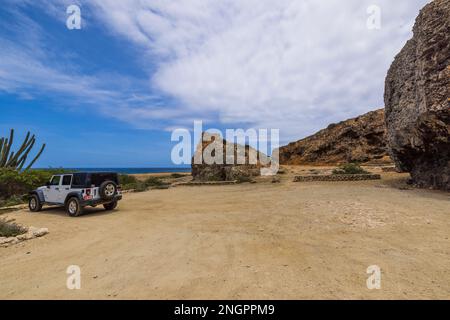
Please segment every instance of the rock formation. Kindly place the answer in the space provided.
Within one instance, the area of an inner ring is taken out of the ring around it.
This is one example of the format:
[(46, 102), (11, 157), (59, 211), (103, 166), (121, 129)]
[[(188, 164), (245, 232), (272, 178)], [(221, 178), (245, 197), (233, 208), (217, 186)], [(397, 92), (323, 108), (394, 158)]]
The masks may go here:
[[(191, 165), (193, 179), (197, 181), (224, 181), (245, 180), (260, 175), (260, 169), (270, 161), (268, 157), (247, 145), (243, 146), (236, 144), (227, 142), (218, 135), (206, 133), (203, 133), (202, 143), (198, 143)], [(226, 148), (233, 150), (232, 157), (227, 158)], [(204, 157), (210, 155), (210, 160)], [(241, 156), (241, 162), (238, 156)]]
[(435, 0), (424, 7), (417, 18), (413, 31), (413, 36), (396, 57), (388, 72), (385, 84), (385, 105), (387, 136), (389, 151), (398, 168), (404, 171), (410, 172), (415, 183), (421, 186), (450, 190), (450, 102), (449, 98), (450, 82), (450, 0)]
[(363, 115), (356, 118), (344, 121), (337, 124), (333, 124), (311, 136), (280, 148), (280, 163), (289, 165), (312, 164), (333, 164), (349, 162), (366, 162), (371, 160), (382, 159), (388, 155), (385, 140), (384, 109), (380, 109)]

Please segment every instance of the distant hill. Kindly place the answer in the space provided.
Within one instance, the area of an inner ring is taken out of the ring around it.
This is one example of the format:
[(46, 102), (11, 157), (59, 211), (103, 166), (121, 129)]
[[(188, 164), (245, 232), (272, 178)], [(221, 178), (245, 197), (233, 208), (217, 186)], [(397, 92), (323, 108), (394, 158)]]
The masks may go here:
[(366, 162), (375, 160), (388, 159), (389, 161), (386, 143), (386, 133), (384, 119), (384, 109), (380, 109), (349, 120), (343, 121), (337, 124), (332, 124), (313, 135), (280, 148), (280, 163), (288, 165), (313, 164), (334, 164), (348, 162)]

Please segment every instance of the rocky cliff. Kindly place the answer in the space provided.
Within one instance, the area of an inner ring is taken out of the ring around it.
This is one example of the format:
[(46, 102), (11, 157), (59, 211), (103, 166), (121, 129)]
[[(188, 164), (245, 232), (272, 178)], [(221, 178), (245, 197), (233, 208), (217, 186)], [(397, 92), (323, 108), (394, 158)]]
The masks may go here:
[(450, 102), (449, 98), (450, 82), (450, 0), (435, 0), (424, 7), (417, 18), (413, 31), (413, 38), (409, 40), (401, 51), (396, 57), (387, 74), (385, 85), (385, 105), (387, 136), (389, 151), (399, 169), (409, 172), (416, 184), (423, 186), (450, 190)]
[(305, 164), (333, 164), (349, 162), (366, 162), (371, 160), (380, 159), (388, 155), (385, 140), (384, 110), (380, 109), (363, 115), (356, 118), (344, 121), (337, 124), (333, 124), (311, 136), (280, 148), (280, 164), (287, 164), (296, 165)]

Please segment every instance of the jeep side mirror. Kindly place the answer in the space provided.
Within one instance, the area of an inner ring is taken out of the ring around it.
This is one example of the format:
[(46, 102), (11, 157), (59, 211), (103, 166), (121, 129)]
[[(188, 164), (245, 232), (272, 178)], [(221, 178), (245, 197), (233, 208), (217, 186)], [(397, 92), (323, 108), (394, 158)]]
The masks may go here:
[(49, 188), (51, 184), (50, 181), (47, 181), (46, 183), (46, 187)]

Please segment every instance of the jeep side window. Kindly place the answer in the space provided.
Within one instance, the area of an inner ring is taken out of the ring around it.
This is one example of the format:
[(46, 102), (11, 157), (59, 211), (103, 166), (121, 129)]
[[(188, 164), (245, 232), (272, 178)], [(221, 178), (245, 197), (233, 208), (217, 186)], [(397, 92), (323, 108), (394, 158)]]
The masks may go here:
[(70, 175), (65, 175), (63, 176), (62, 185), (65, 186), (70, 186), (71, 184), (72, 176)]
[(73, 175), (72, 184), (72, 188), (83, 188), (87, 186), (87, 174), (85, 173), (74, 173)]
[(51, 181), (50, 184), (50, 185), (55, 186), (59, 185), (61, 177), (62, 176), (53, 176)]

